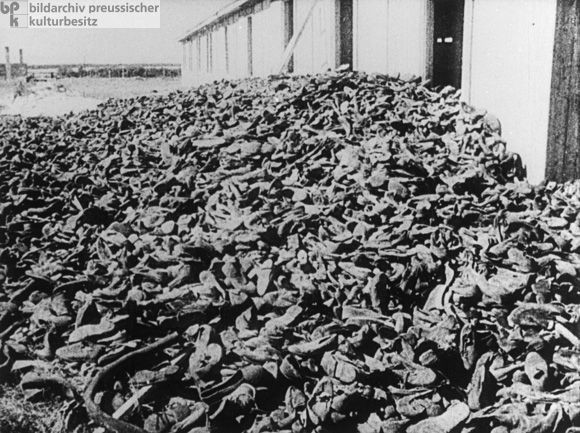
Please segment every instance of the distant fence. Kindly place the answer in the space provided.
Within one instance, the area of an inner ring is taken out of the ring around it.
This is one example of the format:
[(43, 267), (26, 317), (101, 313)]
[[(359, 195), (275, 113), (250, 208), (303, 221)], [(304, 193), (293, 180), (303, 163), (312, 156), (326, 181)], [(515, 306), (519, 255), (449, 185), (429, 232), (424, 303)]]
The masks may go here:
[(181, 68), (178, 66), (145, 66), (129, 65), (126, 66), (82, 67), (72, 67), (62, 66), (58, 68), (58, 76), (63, 77), (85, 77), (116, 78), (139, 77), (145, 78), (166, 77), (177, 77), (181, 76)]
[[(26, 77), (27, 75), (27, 65), (18, 63), (16, 64), (10, 64), (11, 70), (11, 78)], [(0, 80), (6, 80), (6, 64), (0, 64)]]

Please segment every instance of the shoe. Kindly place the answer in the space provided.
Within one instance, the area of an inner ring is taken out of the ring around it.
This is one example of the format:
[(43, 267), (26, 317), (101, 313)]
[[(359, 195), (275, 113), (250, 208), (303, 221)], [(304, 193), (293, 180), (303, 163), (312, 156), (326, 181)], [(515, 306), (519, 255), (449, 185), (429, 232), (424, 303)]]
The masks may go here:
[(307, 412), (309, 421), (315, 426), (319, 426), (326, 422), (329, 418), (331, 413), (334, 394), (334, 388), (332, 382), (329, 378), (322, 378), (316, 385), (307, 403)]
[(337, 379), (346, 384), (354, 383), (357, 379), (359, 371), (355, 366), (341, 357), (339, 353), (331, 354), (330, 352), (326, 352), (323, 357), (320, 363), (321, 366), (328, 376)]
[(455, 430), (469, 418), (471, 412), (468, 406), (462, 402), (455, 402), (450, 405), (445, 412), (438, 416), (432, 417), (421, 421), (408, 427), (407, 429), (407, 433), (449, 433)]
[(196, 349), (189, 359), (189, 367), (188, 371), (191, 377), (198, 378), (203, 380), (216, 368), (221, 361), (224, 355), (223, 347), (216, 343), (211, 343), (205, 347), (201, 346)]
[(106, 346), (103, 345), (80, 342), (63, 346), (56, 350), (56, 355), (57, 357), (66, 361), (80, 361), (95, 360), (105, 352)]
[(549, 366), (545, 359), (537, 352), (529, 352), (525, 360), (524, 370), (533, 388), (539, 391), (543, 391), (547, 389), (549, 380)]
[(228, 395), (230, 394), (242, 384), (243, 380), (243, 374), (239, 369), (235, 374), (219, 383), (211, 386), (202, 388), (200, 392), (200, 397), (203, 402), (209, 405), (212, 405), (220, 401)]
[(424, 391), (422, 392), (406, 395), (396, 400), (396, 406), (397, 412), (407, 418), (412, 419), (423, 418), (426, 416), (437, 416), (443, 412), (443, 404), (439, 395), (431, 391)]
[(194, 428), (204, 428), (205, 424), (207, 424), (207, 417), (208, 407), (205, 403), (197, 402), (189, 409), (191, 410), (189, 415), (175, 424), (170, 431), (172, 433), (188, 433), (192, 432)]
[(307, 357), (308, 356), (314, 356), (331, 350), (337, 345), (338, 339), (336, 335), (330, 335), (318, 339), (313, 341), (295, 344), (287, 347), (288, 352), (295, 355)]

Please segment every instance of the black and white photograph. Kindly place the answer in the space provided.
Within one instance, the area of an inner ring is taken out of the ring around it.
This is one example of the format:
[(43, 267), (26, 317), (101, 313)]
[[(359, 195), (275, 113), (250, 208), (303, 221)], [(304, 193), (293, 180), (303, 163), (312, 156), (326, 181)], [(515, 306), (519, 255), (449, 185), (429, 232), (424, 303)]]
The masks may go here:
[(0, 0), (0, 433), (580, 433), (580, 0)]

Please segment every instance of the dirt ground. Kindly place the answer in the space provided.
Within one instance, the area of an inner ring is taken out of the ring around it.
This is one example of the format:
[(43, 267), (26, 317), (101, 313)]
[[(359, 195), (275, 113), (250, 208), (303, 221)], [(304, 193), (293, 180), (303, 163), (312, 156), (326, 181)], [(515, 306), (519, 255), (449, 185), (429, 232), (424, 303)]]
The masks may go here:
[(34, 83), (26, 83), (22, 81), (14, 81), (10, 83), (0, 82), (0, 115), (20, 115), (25, 117), (46, 116), (59, 116), (97, 108), (98, 104), (111, 97), (126, 98), (136, 96), (170, 92), (181, 88), (180, 78), (154, 78), (150, 79), (134, 78), (68, 78)]

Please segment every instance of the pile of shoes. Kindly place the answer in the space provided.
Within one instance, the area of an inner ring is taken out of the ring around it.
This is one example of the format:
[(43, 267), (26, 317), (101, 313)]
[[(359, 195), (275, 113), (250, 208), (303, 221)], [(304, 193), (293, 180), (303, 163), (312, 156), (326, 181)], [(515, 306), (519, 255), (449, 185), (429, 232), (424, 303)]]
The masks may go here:
[(324, 75), (221, 82), (167, 95), (107, 101), (96, 110), (61, 118), (1, 118), (0, 128), (0, 381), (23, 388), (31, 402), (61, 396), (63, 429), (99, 431), (197, 433), (212, 431), (266, 432), (357, 431), (368, 433), (575, 431), (580, 421), (580, 183), (529, 185), (520, 157), (508, 151), (502, 138), (486, 128), (483, 116), (463, 111), (455, 89), (429, 90), (415, 80), (337, 71)]

